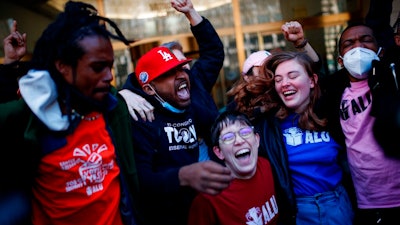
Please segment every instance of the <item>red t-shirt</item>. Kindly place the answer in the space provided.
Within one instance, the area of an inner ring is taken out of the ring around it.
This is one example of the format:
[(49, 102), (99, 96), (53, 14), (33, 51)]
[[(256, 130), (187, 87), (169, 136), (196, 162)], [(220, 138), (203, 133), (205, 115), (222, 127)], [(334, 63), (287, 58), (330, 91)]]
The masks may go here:
[(188, 224), (193, 225), (242, 225), (246, 224), (251, 225), (273, 225), (277, 224), (278, 212), (278, 208), (275, 197), (275, 193), (273, 177), (269, 161), (263, 158), (259, 158), (255, 175), (250, 179), (245, 180), (237, 179), (233, 180), (230, 186), (217, 195), (209, 195), (202, 193), (197, 195), (192, 204), (189, 215), (189, 220)]
[(33, 190), (34, 197), (33, 204), (33, 223), (42, 225), (49, 224), (55, 225), (64, 224), (117, 225), (122, 225), (121, 215), (119, 210), (120, 194), (119, 168), (116, 162), (115, 149), (109, 134), (106, 129), (104, 118), (101, 114), (95, 113), (89, 116), (97, 116), (98, 118), (90, 121), (83, 119), (74, 132), (66, 137), (67, 144), (61, 148), (54, 151), (46, 155), (42, 158), (38, 169), (38, 173)]

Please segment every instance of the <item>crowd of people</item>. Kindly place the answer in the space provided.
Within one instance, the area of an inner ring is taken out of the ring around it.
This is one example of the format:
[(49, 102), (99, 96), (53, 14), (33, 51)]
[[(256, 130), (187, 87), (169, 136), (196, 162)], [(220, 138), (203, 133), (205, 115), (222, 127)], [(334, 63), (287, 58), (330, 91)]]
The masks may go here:
[(321, 76), (322, 59), (307, 40), (300, 22), (290, 21), (282, 25), (283, 36), (296, 50), (274, 51), (260, 50), (249, 55), (244, 63), (241, 77), (226, 94), (232, 99), (222, 111), (216, 107), (211, 91), (218, 79), (225, 57), (223, 44), (211, 22), (196, 10), (191, 0), (170, 0), (171, 7), (187, 18), (189, 27), (199, 47), (199, 57), (194, 62), (186, 56), (179, 42), (169, 42), (153, 48), (139, 58), (121, 90), (112, 86), (114, 54), (110, 39), (116, 39), (128, 45), (133, 42), (127, 39), (112, 20), (98, 15), (97, 9), (90, 4), (77, 1), (67, 1), (64, 10), (44, 31), (37, 41), (31, 59), (27, 62), (21, 60), (27, 52), (26, 40), (27, 34), (19, 32), (16, 20), (12, 25), (10, 35), (4, 38), (4, 62), (0, 67), (0, 137), (4, 146), (0, 190), (0, 224), (20, 225), (43, 224), (148, 225), (158, 224), (177, 225), (266, 225), (395, 225), (400, 211), (400, 145), (396, 138), (400, 131), (400, 60), (398, 52), (399, 25), (391, 27), (385, 13), (391, 10), (391, 1), (380, 4), (375, 0), (370, 1), (370, 9), (365, 21), (350, 22), (339, 36), (337, 62), (342, 68), (335, 73)]

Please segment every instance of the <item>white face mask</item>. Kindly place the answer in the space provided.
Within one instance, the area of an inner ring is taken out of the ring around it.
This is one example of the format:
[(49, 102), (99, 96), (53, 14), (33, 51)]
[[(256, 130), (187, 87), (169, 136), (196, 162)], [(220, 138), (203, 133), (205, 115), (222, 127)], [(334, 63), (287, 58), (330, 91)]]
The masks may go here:
[[(347, 70), (354, 78), (359, 79), (366, 79), (368, 76), (368, 74), (372, 67), (372, 61), (375, 60), (379, 60), (379, 58), (375, 52), (369, 49), (361, 47), (357, 47), (350, 50), (342, 57), (341, 57), (343, 60), (344, 66)], [(379, 49), (378, 53), (379, 55), (379, 53), (381, 49)]]

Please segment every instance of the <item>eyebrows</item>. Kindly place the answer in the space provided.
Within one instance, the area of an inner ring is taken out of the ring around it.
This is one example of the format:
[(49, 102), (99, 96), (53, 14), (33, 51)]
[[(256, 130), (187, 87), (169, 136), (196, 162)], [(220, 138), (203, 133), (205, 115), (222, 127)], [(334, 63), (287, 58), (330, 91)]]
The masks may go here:
[(341, 41), (340, 46), (341, 48), (345, 48), (354, 44), (357, 42), (364, 43), (372, 43), (376, 41), (375, 37), (371, 34), (367, 33), (367, 34), (352, 36), (351, 36), (347, 38), (343, 38)]

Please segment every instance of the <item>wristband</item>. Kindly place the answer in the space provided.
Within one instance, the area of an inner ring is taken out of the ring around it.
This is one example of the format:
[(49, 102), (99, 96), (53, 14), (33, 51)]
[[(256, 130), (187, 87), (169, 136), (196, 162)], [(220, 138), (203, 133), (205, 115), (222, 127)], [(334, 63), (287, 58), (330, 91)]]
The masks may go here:
[(295, 47), (295, 48), (300, 49), (300, 48), (304, 48), (308, 42), (307, 38), (306, 40), (305, 38), (302, 43), (296, 46)]

